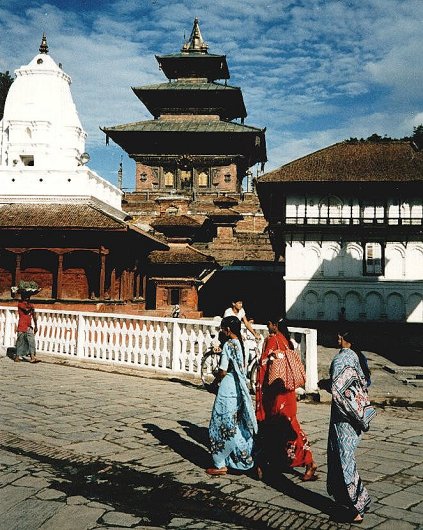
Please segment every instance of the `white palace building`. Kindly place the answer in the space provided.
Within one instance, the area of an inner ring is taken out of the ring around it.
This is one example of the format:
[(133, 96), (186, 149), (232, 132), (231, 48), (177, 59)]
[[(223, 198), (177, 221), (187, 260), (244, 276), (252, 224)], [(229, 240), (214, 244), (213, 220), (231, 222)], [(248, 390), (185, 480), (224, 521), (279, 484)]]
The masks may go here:
[(387, 321), (423, 323), (423, 151), (412, 142), (400, 141), (371, 142), (367, 141), (345, 141), (331, 146), (285, 165), (258, 178), (258, 191), (277, 255), (285, 258), (285, 307), (287, 317), (293, 320), (318, 321), (342, 320), (368, 322)]

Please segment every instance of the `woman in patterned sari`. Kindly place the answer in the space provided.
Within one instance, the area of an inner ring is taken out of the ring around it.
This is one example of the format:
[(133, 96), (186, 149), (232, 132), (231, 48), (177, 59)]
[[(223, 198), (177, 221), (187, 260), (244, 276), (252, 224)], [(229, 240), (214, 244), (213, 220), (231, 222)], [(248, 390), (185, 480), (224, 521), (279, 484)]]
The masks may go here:
[(209, 434), (214, 467), (209, 468), (205, 471), (211, 475), (223, 475), (227, 473), (228, 467), (241, 471), (246, 471), (252, 468), (254, 464), (252, 455), (254, 434), (257, 430), (256, 420), (244, 370), (244, 349), (241, 334), (241, 321), (236, 317), (230, 316), (222, 319), (221, 330), (228, 339), (223, 346), (217, 379), (220, 383), (213, 407), (209, 428)]
[(369, 403), (367, 389), (370, 379), (370, 373), (364, 356), (360, 351), (352, 349), (354, 341), (351, 332), (343, 332), (338, 334), (338, 343), (341, 348), (339, 352), (333, 359), (330, 369), (330, 379), (320, 381), (319, 386), (332, 394), (332, 402), (328, 441), (328, 464), (327, 487), (328, 493), (334, 497), (337, 503), (348, 508), (351, 514), (352, 522), (361, 523), (370, 503), (370, 497), (359, 476), (356, 465), (355, 451), (359, 443), (361, 433), (369, 430), (369, 423), (376, 413)]
[(267, 471), (274, 473), (297, 467), (305, 467), (305, 471), (302, 477), (303, 481), (315, 480), (317, 467), (313, 459), (308, 440), (297, 419), (297, 402), (295, 390), (287, 390), (279, 379), (269, 384), (268, 375), (268, 363), (275, 351), (282, 352), (289, 348), (294, 349), (286, 323), (273, 317), (268, 323), (269, 336), (264, 346), (259, 365), (256, 392), (256, 415), (259, 426), (259, 435), (257, 441), (257, 473), (259, 478)]

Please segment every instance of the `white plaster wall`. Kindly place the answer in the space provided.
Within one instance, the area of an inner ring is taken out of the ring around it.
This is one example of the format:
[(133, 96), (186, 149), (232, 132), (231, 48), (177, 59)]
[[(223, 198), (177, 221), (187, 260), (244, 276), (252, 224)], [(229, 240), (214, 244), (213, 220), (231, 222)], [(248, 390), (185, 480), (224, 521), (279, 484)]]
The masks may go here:
[(44, 197), (66, 196), (70, 198), (84, 196), (88, 198), (93, 197), (111, 206), (116, 209), (121, 210), (121, 203), (122, 191), (85, 166), (72, 171), (46, 170), (40, 170), (34, 167), (27, 167), (19, 169), (0, 167), (0, 202), (17, 202), (26, 201), (31, 198), (34, 202)]
[(377, 320), (419, 322), (423, 323), (423, 242), (409, 242), (406, 246), (402, 243), (389, 243), (386, 247), (386, 267), (384, 276), (364, 276), (362, 267), (363, 249), (358, 242), (349, 243), (341, 247), (338, 242), (324, 242), (320, 245), (316, 242), (294, 242), (286, 246), (286, 305), (287, 317), (292, 319), (321, 320), (337, 320), (341, 307), (345, 307), (347, 320), (373, 321)]

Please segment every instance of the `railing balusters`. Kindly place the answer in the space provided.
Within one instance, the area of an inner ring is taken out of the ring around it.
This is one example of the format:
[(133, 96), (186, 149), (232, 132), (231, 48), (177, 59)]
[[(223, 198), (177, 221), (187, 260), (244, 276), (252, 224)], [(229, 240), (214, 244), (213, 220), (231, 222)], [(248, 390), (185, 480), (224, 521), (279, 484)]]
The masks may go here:
[[(178, 319), (144, 316), (124, 315), (36, 309), (39, 331), (36, 336), (38, 352), (62, 357), (94, 360), (98, 362), (118, 364), (126, 366), (199, 375), (202, 355), (211, 348), (212, 340), (217, 338), (221, 320), (210, 320)], [(298, 328), (289, 328), (294, 332), (301, 335), (300, 349), (306, 366), (307, 378), (306, 391), (315, 391), (317, 387), (317, 330)], [(17, 309), (9, 306), (0, 307), (0, 345), (4, 347), (12, 346), (16, 339)], [(264, 341), (265, 325), (254, 326), (261, 335), (259, 345), (260, 349)], [(243, 334), (246, 339), (246, 331), (243, 327)]]

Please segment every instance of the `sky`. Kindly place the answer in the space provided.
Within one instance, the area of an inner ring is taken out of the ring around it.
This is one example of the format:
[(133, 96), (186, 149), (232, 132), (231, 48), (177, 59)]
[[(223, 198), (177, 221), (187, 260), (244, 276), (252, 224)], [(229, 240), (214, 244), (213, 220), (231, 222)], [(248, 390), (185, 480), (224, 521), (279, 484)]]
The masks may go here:
[(134, 188), (135, 163), (112, 140), (107, 147), (101, 127), (151, 119), (150, 114), (130, 88), (167, 81), (158, 67), (155, 55), (177, 53), (190, 34), (194, 18), (198, 16), (202, 35), (211, 53), (226, 55), (231, 77), (228, 84), (241, 87), (248, 114), (245, 124), (266, 129), (268, 161), (264, 171), (269, 171), (304, 155), (351, 137), (365, 138), (374, 133), (399, 138), (413, 133), (413, 127), (423, 124), (423, 0), (215, 0), (207, 2), (160, 0), (54, 0), (47, 2), (32, 0), (0, 0), (0, 72), (10, 71), (27, 64), (37, 54), (43, 31), (47, 34), (50, 55), (72, 78), (72, 94), (83, 126), (88, 135), (86, 149), (91, 157), (89, 167), (114, 184), (122, 159), (125, 188)]

